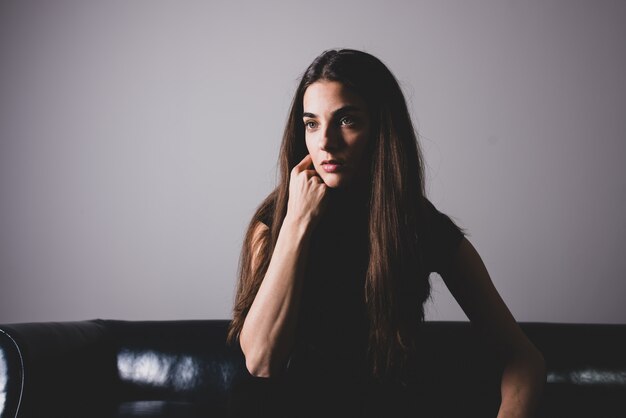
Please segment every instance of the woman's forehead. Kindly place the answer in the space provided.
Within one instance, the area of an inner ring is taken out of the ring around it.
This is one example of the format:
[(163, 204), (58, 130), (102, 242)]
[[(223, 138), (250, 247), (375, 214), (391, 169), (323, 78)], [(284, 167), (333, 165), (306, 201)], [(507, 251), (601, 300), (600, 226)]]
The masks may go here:
[(336, 81), (321, 80), (311, 84), (305, 91), (303, 99), (303, 109), (304, 113), (316, 115), (322, 115), (334, 112), (343, 108), (349, 108), (354, 111), (366, 111), (366, 106), (364, 100), (358, 95), (341, 83)]

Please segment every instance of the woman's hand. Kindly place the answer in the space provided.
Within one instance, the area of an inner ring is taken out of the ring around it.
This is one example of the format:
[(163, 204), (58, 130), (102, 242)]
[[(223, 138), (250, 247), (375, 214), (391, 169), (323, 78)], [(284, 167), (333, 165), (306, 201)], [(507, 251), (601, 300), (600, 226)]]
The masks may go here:
[(311, 155), (307, 154), (302, 161), (293, 168), (290, 175), (288, 208), (285, 220), (287, 220), (308, 227), (313, 227), (323, 212), (326, 204), (327, 187), (313, 167)]

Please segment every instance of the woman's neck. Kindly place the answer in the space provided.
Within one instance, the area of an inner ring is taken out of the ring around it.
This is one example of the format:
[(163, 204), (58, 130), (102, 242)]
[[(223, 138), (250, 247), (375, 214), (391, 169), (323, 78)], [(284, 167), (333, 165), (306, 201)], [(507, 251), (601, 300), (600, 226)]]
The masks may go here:
[(356, 184), (349, 187), (338, 189), (329, 189), (329, 210), (333, 212), (341, 212), (348, 211), (353, 213), (362, 211), (368, 213), (370, 194), (370, 189), (369, 185), (360, 184)]

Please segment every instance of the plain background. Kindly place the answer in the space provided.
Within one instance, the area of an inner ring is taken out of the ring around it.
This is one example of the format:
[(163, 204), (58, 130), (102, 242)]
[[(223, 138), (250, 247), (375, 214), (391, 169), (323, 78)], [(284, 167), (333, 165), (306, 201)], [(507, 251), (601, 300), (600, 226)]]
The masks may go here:
[[(230, 1), (1, 1), (0, 7), (0, 322), (79, 320), (95, 318), (146, 319), (230, 318), (238, 258), (245, 228), (256, 206), (274, 186), (278, 150), (287, 110), (299, 76), (316, 55), (329, 48), (346, 47), (366, 50), (383, 60), (401, 81), (425, 152), (429, 196), (436, 206), (466, 228), (499, 290), (518, 321), (626, 323), (626, 255), (624, 249), (626, 229), (626, 2), (605, 0), (347, 1), (234, 2)], [(466, 319), (439, 278), (433, 275), (433, 300), (427, 307), (429, 319)]]

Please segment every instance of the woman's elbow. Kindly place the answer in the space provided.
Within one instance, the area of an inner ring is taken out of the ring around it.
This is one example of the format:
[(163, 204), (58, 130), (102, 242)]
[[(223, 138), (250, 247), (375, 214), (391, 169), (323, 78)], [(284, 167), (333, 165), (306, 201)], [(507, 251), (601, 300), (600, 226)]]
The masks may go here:
[(245, 359), (246, 368), (251, 375), (255, 377), (266, 378), (273, 377), (273, 374), (269, 366), (268, 362), (262, 361), (257, 359), (253, 359), (252, 356), (246, 356)]
[(257, 377), (262, 377), (266, 378), (273, 377), (275, 373), (272, 366), (272, 362), (269, 353), (265, 350), (251, 347), (240, 342), (241, 347), (244, 355), (246, 368), (251, 375)]
[(253, 377), (268, 378), (275, 377), (282, 373), (285, 369), (283, 366), (282, 362), (278, 361), (266, 352), (255, 354), (249, 353), (247, 356), (244, 352), (246, 368)]
[(542, 382), (545, 383), (546, 378), (547, 374), (547, 368), (545, 359), (542, 353), (538, 349), (534, 348), (533, 356), (534, 360), (533, 361), (538, 374)]
[(524, 364), (524, 368), (532, 372), (532, 374), (537, 383), (543, 385), (546, 379), (546, 363), (543, 355), (534, 345), (530, 344), (523, 352), (518, 354), (519, 358)]
[(535, 347), (532, 343), (528, 342), (525, 347), (523, 351), (524, 356), (531, 365), (537, 370), (545, 372), (545, 360), (540, 350)]

